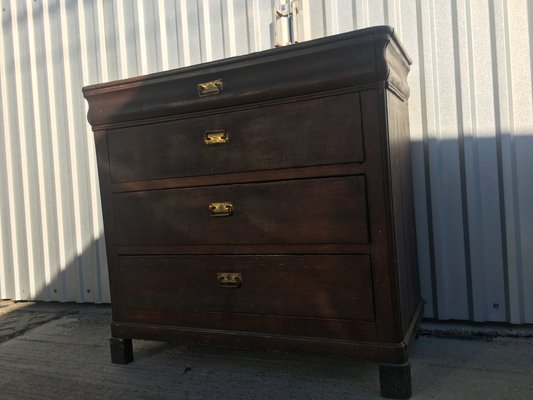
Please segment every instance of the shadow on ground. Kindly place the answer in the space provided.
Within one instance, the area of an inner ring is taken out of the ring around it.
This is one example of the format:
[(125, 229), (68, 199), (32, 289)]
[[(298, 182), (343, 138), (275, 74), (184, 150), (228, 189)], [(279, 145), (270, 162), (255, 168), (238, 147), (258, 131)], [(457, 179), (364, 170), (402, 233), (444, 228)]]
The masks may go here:
[[(108, 342), (111, 311), (109, 306), (49, 303), (14, 303), (0, 309), (0, 329), (6, 328), (18, 319), (20, 329), (10, 337), (0, 335), (0, 399), (100, 399), (254, 399), (379, 399), (377, 367), (373, 364), (304, 355), (257, 351), (229, 350), (213, 347), (189, 346), (134, 340), (135, 362), (126, 366), (111, 364)], [(533, 384), (530, 378), (533, 367), (533, 341), (529, 338), (494, 338), (488, 341), (458, 340), (421, 336), (415, 344), (412, 355), (413, 399), (533, 399)]]

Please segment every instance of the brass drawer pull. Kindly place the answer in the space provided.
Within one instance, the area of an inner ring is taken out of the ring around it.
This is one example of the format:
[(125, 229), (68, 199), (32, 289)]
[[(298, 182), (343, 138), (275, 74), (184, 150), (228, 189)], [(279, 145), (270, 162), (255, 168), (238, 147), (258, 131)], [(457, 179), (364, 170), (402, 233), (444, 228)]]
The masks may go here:
[(198, 95), (201, 97), (218, 94), (222, 91), (223, 87), (223, 83), (221, 79), (217, 79), (209, 82), (201, 83), (197, 85), (198, 91)]
[(237, 273), (230, 272), (226, 273), (217, 273), (217, 277), (219, 285), (219, 286), (227, 288), (239, 288), (241, 285), (242, 281), (242, 277), (241, 273)]
[(228, 143), (229, 141), (229, 133), (225, 130), (211, 130), (209, 131), (205, 131), (204, 138), (204, 143), (208, 145), (215, 144), (221, 144)]
[(230, 202), (215, 202), (213, 203), (209, 203), (209, 207), (211, 214), (211, 216), (217, 217), (224, 216), (231, 216), (233, 213), (233, 204)]

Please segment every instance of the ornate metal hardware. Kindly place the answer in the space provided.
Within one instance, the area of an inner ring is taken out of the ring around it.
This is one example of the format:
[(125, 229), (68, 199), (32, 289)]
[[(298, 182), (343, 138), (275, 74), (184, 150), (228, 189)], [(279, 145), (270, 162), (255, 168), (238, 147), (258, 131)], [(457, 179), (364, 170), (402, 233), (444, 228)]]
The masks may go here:
[(228, 143), (229, 141), (229, 133), (225, 130), (211, 130), (209, 131), (205, 131), (204, 138), (204, 143), (208, 145), (215, 144), (221, 144)]
[(217, 277), (219, 285), (226, 288), (238, 288), (241, 286), (242, 282), (242, 277), (241, 273), (228, 272), (226, 273), (217, 273)]
[(201, 83), (197, 85), (198, 91), (198, 95), (201, 97), (218, 94), (222, 91), (223, 87), (223, 82), (221, 79), (217, 79), (209, 82)]
[(216, 217), (225, 216), (231, 216), (233, 213), (233, 204), (230, 202), (212, 202), (214, 203), (209, 203), (209, 208), (212, 216)]

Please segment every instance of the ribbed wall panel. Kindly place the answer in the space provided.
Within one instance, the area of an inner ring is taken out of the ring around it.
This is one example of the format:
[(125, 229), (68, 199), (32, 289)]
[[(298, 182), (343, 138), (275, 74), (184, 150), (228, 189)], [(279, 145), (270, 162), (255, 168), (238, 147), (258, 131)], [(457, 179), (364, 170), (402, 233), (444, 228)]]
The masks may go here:
[[(411, 90), (410, 108), (416, 216), (421, 282), (427, 317), (496, 322), (533, 323), (533, 179), (533, 113), (532, 96), (533, 4), (525, 0), (299, 0), (303, 21), (302, 32), (306, 40), (384, 23), (394, 26), (413, 60), (409, 81)], [(93, 137), (85, 118), (87, 109), (80, 90), (85, 85), (139, 75), (267, 49), (272, 46), (271, 17), (275, 0), (25, 0), (3, 2), (0, 32), (0, 223), (0, 298), (93, 302), (109, 302), (109, 292)]]

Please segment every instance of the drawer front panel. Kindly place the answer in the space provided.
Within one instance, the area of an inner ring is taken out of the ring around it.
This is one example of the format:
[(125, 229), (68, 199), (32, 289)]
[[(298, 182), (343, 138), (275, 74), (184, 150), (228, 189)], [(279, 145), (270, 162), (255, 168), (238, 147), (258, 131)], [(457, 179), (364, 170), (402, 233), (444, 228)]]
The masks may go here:
[[(259, 53), (248, 57), (248, 61), (238, 58), (233, 58), (187, 68), (110, 84), (108, 88), (106, 84), (86, 88), (84, 94), (90, 104), (88, 118), (92, 126), (187, 113), (197, 111), (217, 109), (260, 101), (350, 87), (357, 85), (376, 82), (376, 65), (374, 58), (376, 49), (370, 35), (365, 37), (353, 38), (306, 48), (304, 42), (289, 49), (280, 48), (271, 50), (269, 54)], [(221, 90), (216, 94), (200, 96), (199, 85), (222, 80)]]
[[(295, 103), (281, 104), (238, 112), (227, 113), (156, 124), (111, 130), (108, 135), (111, 182), (121, 182), (261, 170), (357, 162), (363, 162), (363, 145), (359, 99), (357, 92), (342, 95), (309, 100)], [(215, 140), (217, 135), (224, 136), (224, 140)]]
[[(339, 255), (297, 256), (121, 256), (118, 271), (114, 276), (118, 283), (113, 299), (123, 320), (132, 322), (138, 309), (174, 310), (183, 313), (183, 318), (191, 319), (190, 313), (233, 313), (374, 321), (374, 313), (370, 258), (366, 255)], [(220, 283), (219, 273), (239, 273), (241, 278), (239, 287), (229, 287)], [(158, 321), (162, 323), (182, 324), (179, 313), (174, 313), (176, 321)]]
[(116, 237), (117, 245), (126, 246), (222, 244), (289, 244), (368, 243), (366, 193), (364, 176), (350, 176), (339, 178), (308, 179), (250, 184), (240, 184), (121, 193), (113, 194)]

